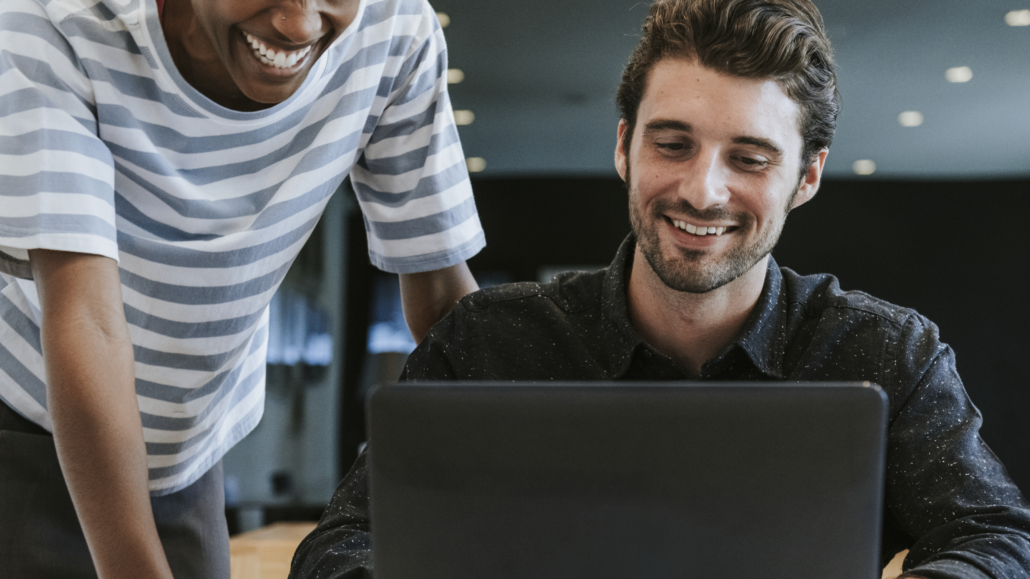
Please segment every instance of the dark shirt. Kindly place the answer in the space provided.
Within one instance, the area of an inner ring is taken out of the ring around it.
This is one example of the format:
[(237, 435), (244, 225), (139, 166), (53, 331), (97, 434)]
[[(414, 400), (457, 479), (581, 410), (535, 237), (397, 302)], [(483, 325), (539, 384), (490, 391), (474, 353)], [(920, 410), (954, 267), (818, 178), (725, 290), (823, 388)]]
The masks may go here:
[[(939, 340), (937, 327), (916, 312), (881, 301), (862, 292), (842, 291), (833, 275), (801, 276), (770, 259), (763, 292), (737, 339), (704, 365), (700, 376), (688, 378), (671, 359), (646, 344), (629, 322), (625, 288), (633, 258), (634, 240), (631, 236), (622, 246), (610, 268), (594, 273), (564, 274), (547, 284), (519, 283), (482, 290), (462, 299), (409, 357), (404, 378), (411, 380), (568, 380), (872, 381), (884, 388), (890, 403), (882, 557), (884, 566), (899, 550), (910, 549), (904, 570), (929, 578), (1030, 578), (1030, 507), (993, 453), (979, 437), (981, 416), (969, 399), (956, 370), (953, 351)], [(292, 578), (371, 576), (371, 552), (368, 523), (367, 472), (363, 453), (335, 494), (318, 527), (299, 547), (293, 563)]]

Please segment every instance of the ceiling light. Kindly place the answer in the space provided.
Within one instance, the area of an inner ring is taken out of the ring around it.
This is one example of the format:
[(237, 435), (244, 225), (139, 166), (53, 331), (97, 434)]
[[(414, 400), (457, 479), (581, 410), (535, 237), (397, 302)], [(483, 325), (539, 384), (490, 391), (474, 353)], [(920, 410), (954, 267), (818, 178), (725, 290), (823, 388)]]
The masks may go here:
[(956, 83), (965, 83), (972, 79), (973, 73), (969, 67), (964, 66), (960, 67), (951, 68), (946, 71), (946, 77), (949, 82)]
[(443, 12), (437, 12), (436, 15), (439, 22), (442, 28), (447, 28), (450, 23), (450, 19), (449, 15)]
[(1030, 10), (1018, 10), (1007, 13), (1005, 19), (1006, 23), (1010, 26), (1030, 26)]
[(905, 127), (918, 127), (923, 123), (924, 117), (922, 113), (917, 111), (905, 111), (900, 114), (898, 118), (900, 124)]
[(854, 162), (853, 167), (854, 172), (859, 175), (872, 175), (876, 170), (876, 165), (874, 161), (870, 160), (859, 160)]
[(485, 170), (487, 165), (485, 159), (478, 157), (471, 157), (466, 159), (467, 170), (471, 173), (476, 173), (481, 172)]
[(460, 83), (464, 80), (465, 76), (463, 72), (459, 69), (448, 69), (447, 74), (447, 80), (448, 84), (456, 84)]
[(475, 117), (474, 113), (470, 110), (453, 110), (456, 125), (463, 126), (473, 124)]

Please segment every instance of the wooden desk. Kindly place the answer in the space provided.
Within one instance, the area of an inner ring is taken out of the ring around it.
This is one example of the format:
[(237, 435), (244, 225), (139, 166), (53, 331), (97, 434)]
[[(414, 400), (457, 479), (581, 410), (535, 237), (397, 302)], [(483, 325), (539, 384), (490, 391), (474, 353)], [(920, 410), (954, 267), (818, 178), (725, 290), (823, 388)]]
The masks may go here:
[(290, 566), (294, 552), (300, 543), (316, 526), (315, 521), (301, 523), (277, 523), (230, 538), (231, 579), (286, 579), (289, 574)]
[[(260, 529), (238, 535), (230, 539), (231, 569), (231, 579), (287, 579), (293, 555), (298, 545), (314, 528), (316, 523), (308, 523), (276, 523)], [(883, 571), (882, 579), (893, 579), (900, 575), (902, 562), (909, 551), (899, 552)]]
[(907, 549), (896, 554), (894, 558), (889, 562), (887, 566), (883, 571), (881, 579), (894, 579), (902, 573), (902, 565), (904, 560), (908, 553)]

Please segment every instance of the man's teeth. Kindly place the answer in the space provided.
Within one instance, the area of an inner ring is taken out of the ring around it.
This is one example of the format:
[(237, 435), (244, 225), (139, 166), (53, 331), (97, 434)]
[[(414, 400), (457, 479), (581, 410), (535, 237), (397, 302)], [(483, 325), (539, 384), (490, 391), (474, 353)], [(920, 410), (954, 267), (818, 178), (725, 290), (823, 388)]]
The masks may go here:
[(288, 53), (282, 51), (278, 52), (269, 48), (260, 41), (249, 34), (244, 32), (244, 36), (252, 48), (255, 54), (264, 64), (280, 68), (288, 68), (292, 67), (309, 53), (312, 47), (311, 45), (301, 50)]
[(711, 235), (721, 236), (727, 228), (725, 227), (697, 227), (684, 221), (674, 220), (673, 223), (676, 227), (691, 234), (700, 236)]

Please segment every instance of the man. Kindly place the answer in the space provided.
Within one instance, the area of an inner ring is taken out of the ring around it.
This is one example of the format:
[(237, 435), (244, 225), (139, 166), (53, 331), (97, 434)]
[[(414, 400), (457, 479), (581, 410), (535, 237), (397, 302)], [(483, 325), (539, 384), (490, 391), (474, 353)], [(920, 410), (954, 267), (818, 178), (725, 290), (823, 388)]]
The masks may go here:
[[(920, 315), (860, 293), (842, 291), (832, 275), (801, 276), (777, 265), (770, 256), (789, 211), (815, 196), (835, 125), (837, 101), (831, 52), (818, 11), (809, 0), (658, 0), (650, 9), (641, 40), (625, 72), (617, 97), (621, 114), (614, 162), (628, 189), (632, 230), (609, 268), (593, 274), (565, 274), (549, 284), (514, 284), (478, 292), (463, 299), (408, 359), (407, 380), (704, 380), (871, 381), (883, 386), (891, 403), (883, 535), (883, 563), (906, 548), (905, 576), (930, 578), (1025, 577), (1030, 573), (1030, 507), (977, 433), (981, 422), (957, 375), (952, 350), (939, 341), (936, 327)], [(294, 578), (362, 576), (371, 571), (365, 455), (361, 456), (338, 490), (317, 529), (300, 545), (293, 563)]]
[(221, 456), (256, 425), (262, 414), (269, 301), (332, 194), (349, 174), (365, 215), (372, 261), (377, 267), (400, 274), (405, 311), (413, 335), (420, 340), (459, 298), (477, 287), (464, 262), (485, 245), (447, 95), (445, 43), (434, 12), (425, 0), (68, 0), (4, 0), (0, 8), (0, 575), (5, 577), (228, 578), (229, 563), (221, 469)]

